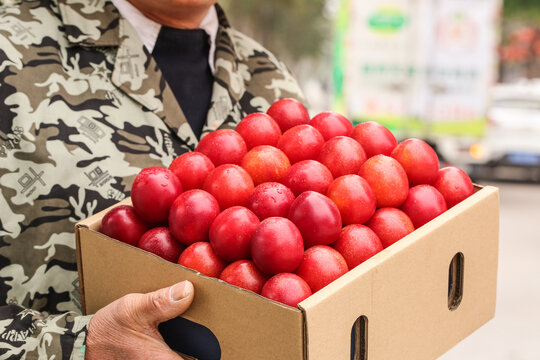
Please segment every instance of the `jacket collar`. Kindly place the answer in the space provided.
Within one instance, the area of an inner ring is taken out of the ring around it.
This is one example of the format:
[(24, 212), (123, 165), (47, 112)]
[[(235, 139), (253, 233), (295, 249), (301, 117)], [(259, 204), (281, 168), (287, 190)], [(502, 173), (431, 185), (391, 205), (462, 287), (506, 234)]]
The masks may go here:
[(231, 27), (222, 8), (216, 3), (216, 8), (220, 25), (216, 39), (214, 84), (213, 89), (211, 105), (208, 113), (206, 125), (203, 128), (203, 134), (213, 131), (223, 126), (233, 127), (244, 115), (240, 101), (246, 92), (245, 83), (247, 79), (247, 66), (241, 62), (242, 55), (238, 53), (235, 44), (236, 39), (235, 32)]
[(65, 32), (70, 43), (82, 46), (91, 47), (97, 47), (118, 46), (120, 41), (119, 36), (119, 22), (120, 16), (118, 11), (110, 0), (58, 0), (58, 5), (62, 20), (65, 26)]

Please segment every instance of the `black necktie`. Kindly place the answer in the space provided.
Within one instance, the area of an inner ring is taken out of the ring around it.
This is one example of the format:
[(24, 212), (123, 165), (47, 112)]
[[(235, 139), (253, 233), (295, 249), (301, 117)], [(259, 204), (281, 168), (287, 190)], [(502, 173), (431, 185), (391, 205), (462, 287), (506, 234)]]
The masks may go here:
[(212, 93), (213, 78), (208, 59), (210, 46), (209, 37), (203, 29), (188, 30), (184, 29), (178, 29), (162, 26), (152, 53), (165, 78), (172, 90), (197, 138), (199, 138), (205, 123)]

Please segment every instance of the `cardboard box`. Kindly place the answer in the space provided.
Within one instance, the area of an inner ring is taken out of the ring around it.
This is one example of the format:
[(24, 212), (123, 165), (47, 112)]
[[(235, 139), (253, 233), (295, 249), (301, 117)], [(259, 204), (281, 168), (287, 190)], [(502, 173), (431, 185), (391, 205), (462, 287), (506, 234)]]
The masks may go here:
[(238, 359), (344, 360), (435, 359), (493, 317), (495, 312), (499, 219), (499, 196), (496, 187), (476, 187), (475, 194), (349, 272), (299, 304), (298, 308), (291, 308), (164, 260), (154, 255), (117, 241), (97, 232), (104, 211), (76, 225), (78, 262), (83, 309), (86, 314), (91, 314), (119, 297), (132, 292), (147, 292), (187, 279), (193, 282), (196, 290), (194, 303), (183, 316), (210, 329), (219, 341), (223, 360)]

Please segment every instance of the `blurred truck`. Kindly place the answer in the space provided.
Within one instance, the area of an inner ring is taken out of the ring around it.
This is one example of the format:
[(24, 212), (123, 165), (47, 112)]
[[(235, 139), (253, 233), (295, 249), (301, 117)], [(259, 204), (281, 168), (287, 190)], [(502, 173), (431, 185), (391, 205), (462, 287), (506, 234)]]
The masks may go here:
[(487, 178), (540, 181), (540, 80), (524, 80), (516, 83), (506, 84), (499, 84), (492, 89), (492, 101), (487, 113), (487, 126), (484, 136), (480, 138), (468, 138), (456, 139), (450, 138), (442, 139), (439, 143), (439, 151), (445, 158), (449, 159), (455, 163), (468, 165), (470, 174), (478, 178)]

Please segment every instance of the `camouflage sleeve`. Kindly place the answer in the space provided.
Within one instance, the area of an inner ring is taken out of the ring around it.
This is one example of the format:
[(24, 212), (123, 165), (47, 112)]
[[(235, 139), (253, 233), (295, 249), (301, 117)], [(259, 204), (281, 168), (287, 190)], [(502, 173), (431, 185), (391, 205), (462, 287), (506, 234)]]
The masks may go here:
[(54, 315), (46, 315), (37, 311), (23, 308), (14, 304), (0, 306), (0, 359), (58, 359), (67, 360), (84, 359), (86, 335), (90, 320), (92, 316), (84, 316), (71, 312)]

